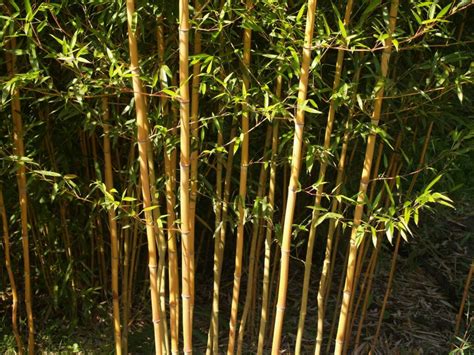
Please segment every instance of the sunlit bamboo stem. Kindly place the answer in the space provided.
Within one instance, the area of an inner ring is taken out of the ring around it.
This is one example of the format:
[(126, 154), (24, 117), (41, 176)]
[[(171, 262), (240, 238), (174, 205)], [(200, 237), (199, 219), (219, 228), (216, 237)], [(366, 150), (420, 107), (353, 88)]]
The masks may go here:
[[(302, 292), (301, 304), (295, 349), (295, 354), (300, 354), (306, 316), (310, 277), (311, 273), (313, 251), (320, 211), (321, 202), (324, 191), (324, 183), (327, 167), (328, 167), (329, 151), (331, 143), (331, 136), (335, 118), (336, 104), (332, 97), (330, 103), (325, 133), (324, 144), (324, 156), (321, 162), (318, 180), (319, 182), (317, 189), (314, 207), (312, 215), (311, 223), (305, 262), (305, 269)], [(338, 49), (335, 74), (333, 84), (333, 94), (336, 93), (339, 87), (342, 70), (345, 51)], [(321, 292), (318, 302), (318, 325), (324, 321), (324, 300)], [(346, 28), (349, 23), (352, 10), (353, 0), (347, 2), (344, 19), (344, 25)], [(317, 337), (315, 354), (319, 354), (321, 350), (322, 337)], [(322, 332), (322, 327), (319, 328)]]
[[(195, 290), (195, 263), (194, 259), (195, 219), (197, 198), (198, 182), (198, 164), (199, 144), (198, 137), (199, 131), (198, 126), (199, 122), (199, 98), (200, 76), (201, 65), (198, 60), (193, 66), (191, 97), (191, 115), (190, 119), (191, 141), (191, 152), (190, 189), (190, 228), (190, 232), (189, 236), (191, 249), (190, 254), (191, 259), (190, 266), (190, 291), (191, 297), (190, 302), (191, 311), (190, 317), (191, 329), (193, 322)], [(198, 28), (194, 30), (194, 55), (200, 54), (202, 45), (201, 32)], [(197, 21), (199, 20), (202, 8), (200, 0), (194, 0), (195, 11), (199, 17)]]
[[(340, 314), (336, 342), (335, 354), (340, 355), (343, 350), (345, 339), (345, 334), (348, 324), (349, 304), (354, 285), (354, 280), (355, 266), (357, 254), (357, 238), (359, 234), (367, 188), (369, 180), (376, 138), (376, 133), (372, 130), (369, 136), (365, 155), (356, 207), (355, 208), (353, 226), (351, 233), (350, 248), (349, 258), (345, 283), (343, 301)], [(379, 122), (383, 99), (384, 89), (384, 83), (387, 76), (389, 60), (392, 48), (392, 37), (395, 30), (398, 8), (398, 0), (392, 0), (389, 15), (389, 22), (388, 37), (385, 42), (385, 46), (382, 54), (380, 79), (375, 98), (374, 109), (372, 116), (372, 125), (377, 126)]]
[(150, 181), (148, 169), (147, 142), (149, 138), (148, 125), (148, 121), (142, 85), (139, 75), (139, 64), (136, 34), (135, 32), (136, 22), (134, 22), (135, 7), (134, 0), (127, 0), (127, 13), (128, 35), (130, 58), (130, 70), (132, 74), (132, 79), (134, 94), (138, 135), (137, 139), (138, 144), (140, 171), (140, 177), (143, 201), (143, 209), (145, 216), (148, 251), (148, 263), (149, 271), (153, 326), (154, 330), (155, 347), (155, 351), (158, 355), (162, 353), (162, 336), (160, 324), (160, 312), (159, 291), (157, 283), (157, 252), (153, 217), (151, 211), (152, 207), (150, 189)]
[[(265, 238), (264, 271), (262, 283), (262, 302), (260, 322), (258, 338), (257, 354), (263, 354), (263, 350), (265, 341), (265, 334), (268, 317), (269, 307), (270, 272), (272, 237), (274, 225), (271, 222), (273, 214), (275, 202), (276, 167), (276, 160), (278, 152), (279, 132), (279, 123), (278, 119), (274, 119), (272, 123), (272, 140), (270, 164), (270, 176), (268, 198), (268, 202), (271, 213), (269, 220), (266, 224)], [(282, 76), (279, 75), (276, 81), (275, 96), (280, 100), (282, 88)]]
[(180, 204), (181, 228), (182, 276), (183, 334), (184, 348), (183, 350), (185, 354), (192, 353), (191, 293), (192, 289), (190, 276), (191, 264), (194, 258), (191, 254), (194, 249), (191, 244), (193, 242), (190, 237), (190, 195), (189, 191), (190, 183), (189, 179), (190, 159), (190, 138), (189, 115), (190, 108), (189, 101), (189, 65), (188, 61), (189, 45), (189, 9), (187, 0), (179, 0), (179, 83), (180, 105), (180, 147), (181, 151), (180, 158)]
[(288, 285), (289, 262), (293, 219), (296, 200), (296, 195), (299, 187), (298, 183), (301, 161), (305, 110), (309, 73), (309, 69), (311, 58), (311, 48), (313, 36), (316, 7), (316, 0), (308, 0), (308, 5), (305, 34), (298, 91), (297, 106), (297, 110), (295, 120), (295, 128), (291, 166), (291, 174), (288, 192), (283, 228), (283, 232), (281, 252), (280, 275), (278, 294), (278, 300), (272, 345), (272, 354), (277, 354), (280, 350), (283, 323)]
[[(336, 238), (333, 249), (333, 241), (337, 226), (337, 219), (331, 218), (329, 224), (325, 253), (325, 258), (323, 264), (318, 292), (318, 321), (315, 353), (321, 352), (324, 328), (324, 322), (326, 307), (331, 286), (331, 282), (335, 263), (334, 264), (340, 238)], [(339, 157), (334, 194), (336, 196), (340, 195), (344, 181), (346, 165), (346, 159), (353, 116), (354, 116), (356, 95), (362, 66), (358, 65), (353, 77), (354, 84), (348, 116), (345, 123), (341, 152)], [(333, 198), (331, 206), (331, 213), (335, 213), (340, 212), (341, 206), (337, 198)]]
[[(176, 183), (176, 163), (177, 157), (176, 148), (168, 146), (168, 138), (167, 143), (163, 149), (164, 155), (165, 182), (166, 198), (167, 222), (167, 236), (168, 258), (168, 265), (170, 322), (171, 350), (172, 354), (179, 354), (179, 284), (177, 246), (175, 228), (176, 215), (174, 210), (176, 203), (176, 197), (175, 193)], [(157, 35), (157, 42), (160, 72), (161, 77), (160, 84), (161, 90), (166, 88), (164, 69), (165, 45), (163, 17), (159, 16), (158, 20)], [(172, 106), (171, 113), (171, 127), (169, 131), (173, 137), (177, 135), (177, 115), (175, 106)], [(164, 118), (168, 116), (170, 103), (165, 94), (160, 97), (161, 105), (161, 111)]]
[[(231, 313), (229, 324), (229, 339), (227, 353), (229, 355), (234, 353), (239, 300), (242, 266), (242, 262), (244, 235), (245, 211), (245, 204), (247, 188), (248, 163), (249, 159), (249, 113), (247, 105), (247, 99), (250, 82), (249, 74), (251, 54), (251, 40), (252, 32), (250, 28), (245, 28), (243, 36), (243, 58), (242, 62), (244, 67), (243, 80), (243, 86), (242, 90), (244, 98), (242, 105), (242, 126), (241, 133), (243, 138), (241, 145), (241, 162), (239, 184), (238, 209), (237, 239), (236, 242), (235, 266), (232, 296)], [(246, 12), (251, 13), (253, 6), (253, 0), (246, 0)]]

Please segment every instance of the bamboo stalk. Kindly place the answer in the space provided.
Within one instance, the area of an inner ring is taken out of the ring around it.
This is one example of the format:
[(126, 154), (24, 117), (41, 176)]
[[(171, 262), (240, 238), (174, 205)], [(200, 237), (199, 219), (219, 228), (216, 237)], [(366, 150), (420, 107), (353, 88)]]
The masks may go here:
[[(376, 134), (372, 129), (368, 139), (358, 196), (354, 214), (354, 224), (351, 232), (350, 251), (344, 290), (344, 295), (339, 320), (336, 343), (335, 354), (341, 354), (344, 346), (346, 329), (348, 325), (349, 304), (354, 284), (355, 265), (357, 254), (357, 247), (356, 240), (361, 222), (364, 207), (364, 203), (368, 185), (375, 146)], [(378, 88), (375, 99), (374, 110), (372, 116), (372, 125), (377, 126), (379, 122), (383, 99), (384, 89), (384, 82), (387, 76), (389, 60), (392, 47), (392, 36), (395, 30), (399, 0), (392, 0), (389, 15), (389, 24), (388, 35), (382, 55), (381, 64), (381, 73)]]
[[(321, 162), (318, 180), (320, 183), (317, 189), (314, 207), (312, 215), (311, 223), (305, 262), (305, 268), (302, 292), (301, 304), (295, 349), (295, 354), (300, 354), (306, 316), (310, 277), (311, 273), (313, 249), (317, 230), (317, 225), (320, 213), (321, 202), (324, 191), (324, 181), (328, 165), (329, 153), (331, 142), (331, 136), (334, 122), (336, 107), (335, 99), (331, 98), (327, 120), (324, 142), (324, 156)], [(333, 93), (336, 93), (339, 87), (345, 52), (341, 48), (337, 53), (336, 68), (333, 84)], [(347, 2), (344, 19), (344, 25), (346, 28), (349, 23), (352, 10), (353, 0)], [(318, 302), (318, 324), (324, 322), (323, 299), (321, 293)], [(316, 343), (316, 349), (315, 353), (319, 354), (321, 350), (321, 340), (318, 336)]]
[(286, 298), (288, 285), (289, 262), (291, 242), (292, 228), (300, 168), (301, 162), (305, 111), (304, 108), (306, 101), (309, 73), (309, 69), (311, 58), (311, 48), (313, 36), (316, 6), (317, 0), (308, 0), (308, 5), (305, 34), (302, 58), (301, 71), (299, 82), (297, 104), (297, 110), (295, 120), (295, 128), (291, 166), (291, 174), (288, 192), (284, 223), (283, 226), (283, 235), (281, 253), (280, 276), (278, 294), (278, 300), (272, 346), (272, 354), (277, 354), (280, 350), (283, 323), (284, 313), (286, 306)]
[[(213, 267), (214, 289), (216, 288), (216, 279), (218, 278), (217, 274), (218, 256), (220, 245), (219, 231), (222, 227), (222, 180), (223, 160), (222, 153), (219, 149), (216, 154), (217, 156), (216, 179), (215, 216), (214, 249), (213, 260), (214, 262)], [(214, 305), (216, 296), (213, 290), (213, 299), (211, 313), (211, 320), (208, 335), (206, 354), (209, 355), (212, 353), (212, 346), (214, 334), (214, 319), (215, 315), (214, 311), (216, 306)], [(223, 148), (223, 138), (222, 129), (219, 125), (217, 136), (217, 148)]]
[[(325, 311), (329, 293), (331, 287), (331, 283), (337, 250), (339, 241), (337, 237), (333, 249), (333, 239), (337, 228), (336, 219), (330, 219), (329, 224), (325, 253), (318, 292), (318, 321), (315, 354), (320, 353), (323, 339)], [(355, 109), (355, 103), (357, 91), (361, 70), (360, 64), (355, 71), (353, 78), (354, 85), (353, 92), (351, 96), (351, 104), (345, 124), (343, 137), (341, 151), (337, 168), (337, 173), (334, 193), (337, 197), (341, 192), (344, 181), (344, 174), (346, 167), (346, 160), (350, 133), (350, 129)], [(335, 213), (340, 212), (341, 206), (336, 198), (333, 198), (331, 206), (331, 213)]]
[[(359, 341), (363, 324), (365, 320), (366, 313), (369, 300), (372, 293), (372, 286), (374, 278), (375, 270), (382, 244), (383, 233), (379, 232), (377, 235), (377, 240), (375, 248), (371, 256), (364, 281), (363, 286), (367, 283), (367, 287), (365, 289), (365, 295), (358, 326), (355, 343), (355, 349), (357, 349), (359, 345)], [(389, 183), (389, 189), (392, 190), (395, 183), (395, 178), (398, 174), (401, 168), (402, 164), (398, 164), (398, 150), (401, 142), (401, 138), (397, 144), (395, 150), (392, 155), (391, 161), (387, 170), (389, 171), (388, 176), (390, 178)], [(364, 288), (362, 286), (359, 297), (352, 315), (351, 324), (348, 330), (347, 337), (349, 337), (353, 328), (358, 310), (364, 292)], [(389, 208), (390, 200), (388, 194), (385, 199), (385, 208)], [(349, 346), (349, 339), (346, 343), (346, 350)], [(364, 257), (360, 262), (362, 268)], [(381, 229), (385, 229), (383, 223)], [(365, 243), (369, 246), (369, 241)], [(359, 272), (359, 278), (360, 276), (360, 270)], [(400, 132), (399, 136), (401, 136)]]
[(236, 126), (233, 126), (231, 130), (229, 142), (226, 168), (226, 172), (224, 180), (224, 189), (221, 209), (222, 209), (220, 221), (218, 228), (216, 230), (214, 260), (214, 278), (213, 297), (211, 321), (208, 341), (213, 345), (208, 346), (207, 354), (219, 354), (219, 308), (220, 284), (226, 236), (226, 229), (231, 186), (234, 154), (235, 137), (237, 132)]
[[(245, 211), (245, 204), (247, 188), (248, 163), (249, 159), (249, 114), (247, 104), (250, 81), (249, 75), (251, 54), (251, 40), (252, 32), (250, 28), (245, 28), (243, 36), (243, 64), (244, 68), (243, 81), (243, 86), (242, 90), (244, 98), (242, 105), (242, 125), (241, 134), (243, 138), (241, 145), (242, 152), (241, 155), (241, 166), (239, 182), (238, 209), (238, 219), (236, 245), (234, 278), (232, 295), (231, 314), (229, 324), (229, 337), (227, 353), (229, 355), (234, 353), (239, 300), (242, 266), (242, 262), (244, 235)], [(252, 11), (253, 5), (253, 0), (246, 0), (246, 12)]]
[[(17, 168), (17, 177), (19, 198), (22, 242), (25, 285), (25, 301), (27, 317), (28, 331), (28, 354), (34, 354), (35, 344), (35, 336), (34, 319), (32, 307), (32, 295), (30, 269), (29, 240), (28, 233), (28, 204), (27, 187), (25, 163), (19, 160)], [(23, 138), (23, 128), (20, 99), (20, 91), (16, 85), (11, 92), (11, 113), (13, 121), (13, 130), (14, 152), (18, 159), (24, 158), (25, 152)], [(10, 78), (13, 78), (16, 74), (16, 56), (14, 52), (16, 49), (16, 41), (15, 37), (11, 37), (10, 41), (7, 45), (11, 51), (11, 53), (7, 51), (6, 56), (7, 71)]]
[(191, 273), (193, 258), (191, 254), (194, 249), (192, 245), (192, 240), (190, 236), (190, 195), (189, 191), (190, 143), (189, 110), (189, 65), (188, 61), (189, 43), (189, 14), (188, 1), (184, 0), (179, 0), (179, 70), (180, 114), (180, 147), (181, 151), (180, 158), (180, 195), (181, 235), (182, 257), (182, 280), (183, 328), (184, 354), (192, 353), (192, 329), (191, 314), (192, 310), (191, 297), (192, 288), (191, 281)]
[[(270, 177), (268, 197), (268, 202), (271, 215), (266, 225), (265, 242), (264, 271), (262, 285), (262, 302), (261, 313), (258, 337), (257, 354), (263, 354), (263, 350), (265, 341), (265, 333), (269, 310), (268, 308), (269, 298), (271, 251), (273, 226), (271, 222), (274, 213), (275, 197), (276, 169), (276, 160), (278, 152), (279, 130), (279, 121), (276, 118), (272, 123), (272, 141), (270, 165)], [(275, 94), (279, 100), (281, 96), (282, 86), (282, 75), (277, 76)]]
[(129, 329), (128, 324), (129, 320), (130, 300), (128, 296), (128, 291), (130, 268), (130, 258), (131, 254), (130, 247), (130, 228), (128, 228), (123, 230), (122, 234), (123, 242), (123, 258), (122, 291), (122, 308), (123, 316), (122, 339), (122, 349), (125, 354), (129, 353), (128, 352), (128, 335)]
[(129, 46), (131, 65), (130, 63), (136, 110), (136, 115), (138, 135), (137, 139), (138, 143), (140, 171), (140, 177), (143, 200), (143, 208), (145, 216), (148, 251), (148, 258), (150, 285), (153, 324), (155, 344), (155, 351), (158, 355), (162, 353), (162, 336), (160, 324), (160, 314), (159, 291), (157, 283), (157, 253), (155, 239), (154, 223), (151, 208), (150, 182), (148, 169), (147, 142), (149, 138), (148, 127), (148, 121), (142, 85), (139, 75), (139, 65), (136, 35), (134, 31), (134, 19), (135, 7), (134, 0), (127, 0), (127, 13), (128, 35)]
[(18, 328), (18, 318), (17, 314), (18, 310), (18, 294), (14, 274), (12, 270), (10, 252), (10, 247), (8, 226), (8, 222), (4, 203), (3, 192), (3, 188), (0, 184), (0, 212), (3, 228), (3, 241), (4, 247), (5, 263), (11, 288), (12, 296), (12, 314), (11, 318), (12, 322), (12, 328), (16, 343), (17, 344), (18, 354), (22, 355), (24, 353), (23, 349), (23, 345), (20, 334)]
[[(195, 268), (194, 251), (195, 229), (195, 220), (198, 184), (198, 165), (199, 143), (198, 137), (199, 131), (198, 127), (199, 121), (199, 98), (200, 76), (201, 65), (198, 60), (193, 66), (192, 86), (191, 95), (191, 121), (190, 125), (191, 135), (191, 156), (190, 185), (190, 204), (189, 208), (190, 212), (190, 232), (189, 236), (191, 249), (190, 254), (191, 259), (190, 266), (190, 291), (191, 297), (190, 302), (191, 311), (190, 317), (191, 329), (193, 322), (195, 290)], [(195, 28), (194, 33), (194, 55), (200, 54), (202, 49), (201, 31)], [(194, 0), (195, 11), (200, 18), (202, 7), (200, 0)]]
[[(268, 334), (267, 339), (272, 339), (274, 331), (276, 319), (276, 314), (278, 297), (279, 277), (279, 273), (277, 272), (277, 268), (279, 264), (280, 259), (281, 247), (279, 243), (275, 243), (275, 250), (274, 255), (275, 255), (270, 278), (269, 291), (269, 304), (271, 304), (271, 300), (272, 292), (275, 296), (272, 305), (270, 309), (272, 310), (271, 325), (268, 329)], [(287, 165), (284, 160), (283, 167), (283, 187), (282, 196), (286, 196), (288, 192), (288, 172)], [(286, 206), (287, 200), (283, 198), (283, 205), (280, 211), (286, 211)], [(280, 220), (280, 225), (283, 225), (285, 216), (282, 212)], [(272, 290), (272, 285), (273, 287), (273, 293)]]
[[(121, 329), (120, 316), (119, 293), (119, 252), (117, 230), (117, 221), (114, 207), (110, 206), (108, 209), (108, 215), (111, 246), (111, 261), (112, 273), (111, 271), (112, 285), (113, 311), (113, 322), (115, 345), (115, 350), (116, 354), (122, 354), (122, 348)], [(111, 154), (110, 133), (110, 126), (109, 122), (110, 114), (108, 100), (107, 96), (102, 98), (102, 112), (104, 135), (104, 146), (105, 178), (105, 183), (107, 191), (110, 193), (113, 188), (113, 178)]]
[[(130, 311), (132, 302), (132, 298), (131, 287), (132, 289), (134, 263), (137, 251), (136, 242), (138, 231), (138, 224), (135, 218), (133, 221), (133, 232), (130, 227), (122, 230), (123, 248), (123, 256), (122, 293), (122, 304), (123, 318), (122, 322), (123, 326), (122, 331), (122, 350), (126, 355), (128, 352), (128, 337), (129, 329)], [(135, 160), (134, 155), (135, 151), (133, 143), (131, 144), (129, 154), (127, 166), (128, 167), (127, 171), (130, 171)], [(130, 192), (132, 196), (136, 195), (137, 197), (135, 208), (138, 203), (139, 189), (135, 195), (134, 190), (134, 184), (129, 181), (127, 188), (127, 196)], [(122, 225), (128, 225), (132, 222), (128, 216)], [(121, 183), (125, 184), (124, 178)]]
[[(249, 256), (249, 261), (248, 278), (246, 294), (243, 311), (240, 323), (237, 348), (237, 354), (242, 354), (242, 349), (246, 325), (252, 301), (252, 297), (254, 289), (254, 283), (256, 271), (257, 245), (258, 233), (261, 222), (261, 212), (256, 215), (256, 220), (253, 226)], [(267, 153), (269, 149), (271, 140), (272, 131), (272, 126), (268, 125), (267, 127), (263, 154), (264, 156), (260, 171), (257, 195), (257, 199), (262, 199), (264, 195), (266, 186), (267, 168), (268, 155)]]
[[(230, 190), (234, 153), (234, 141), (237, 129), (231, 122), (231, 131), (227, 156), (226, 173), (223, 181), (222, 176), (224, 166), (222, 149), (224, 149), (224, 143), (223, 126), (219, 123), (217, 135), (217, 151), (216, 184), (215, 221), (213, 265), (213, 295), (210, 326), (209, 327), (206, 351), (206, 355), (218, 354), (219, 326), (219, 310), (220, 280), (222, 268), (226, 231), (226, 223), (228, 211), (228, 203), (230, 194)], [(224, 47), (224, 37), (221, 31), (219, 38), (220, 52)], [(220, 0), (219, 9), (223, 10), (225, 0)], [(224, 69), (220, 71), (221, 79), (225, 79)], [(219, 113), (223, 111), (223, 103), (219, 109)]]
[[(350, 343), (350, 337), (355, 321), (359, 306), (365, 290), (365, 295), (359, 326), (363, 323), (368, 299), (371, 292), (375, 268), (377, 264), (381, 245), (380, 238), (382, 233), (377, 233), (378, 236), (375, 248), (371, 256), (360, 292), (354, 310), (349, 315), (349, 325), (346, 332), (346, 339), (348, 339), (345, 344), (344, 353), (346, 353)], [(365, 236), (359, 248), (364, 252), (359, 252), (356, 260), (355, 279), (354, 283), (355, 287), (351, 299), (349, 308), (351, 311), (363, 266), (366, 258), (367, 253), (371, 243)], [(391, 190), (395, 182), (394, 178), (397, 174), (398, 152), (401, 142), (402, 132), (400, 131), (397, 138), (393, 153), (391, 155), (390, 161), (386, 170), (386, 177), (393, 177), (389, 181), (389, 187)], [(384, 146), (382, 141), (379, 145), (379, 150), (371, 184), (371, 190), (369, 200), (371, 203), (375, 192), (375, 187), (379, 173), (380, 164)], [(388, 195), (385, 199), (385, 207), (388, 207), (390, 200)], [(381, 198), (383, 198), (385, 190), (383, 188)], [(365, 289), (366, 284), (367, 288)], [(357, 336), (356, 343), (357, 345)]]
[[(164, 151), (164, 163), (166, 182), (165, 181), (166, 198), (167, 220), (168, 265), (169, 291), (170, 324), (171, 346), (171, 354), (179, 354), (179, 280), (177, 254), (177, 246), (175, 228), (174, 226), (176, 218), (175, 210), (174, 209), (176, 202), (175, 190), (176, 186), (176, 149), (170, 150), (166, 144)], [(157, 36), (159, 63), (161, 69), (164, 65), (165, 49), (164, 28), (163, 19), (160, 15), (158, 19)], [(177, 132), (177, 115), (173, 106), (171, 112), (171, 127), (170, 132), (172, 136), (176, 136)], [(161, 103), (161, 109), (163, 117), (167, 116), (169, 112), (169, 103), (167, 98), (164, 94), (160, 99)], [(165, 83), (161, 79), (160, 84), (161, 89), (166, 89)]]
[[(328, 338), (328, 342), (326, 350), (326, 353), (329, 354), (332, 341), (336, 327), (337, 310), (341, 304), (341, 300), (343, 296), (343, 289), (344, 285), (345, 277), (347, 270), (348, 261), (350, 249), (350, 245), (347, 245), (343, 263), (342, 274), (339, 283), (338, 288), (335, 305), (332, 319), (330, 332)], [(340, 228), (338, 228), (338, 234), (336, 237), (336, 242), (340, 237)]]
[[(95, 254), (94, 250), (98, 249), (97, 250), (97, 261), (99, 272), (99, 282), (103, 290), (105, 295), (107, 296), (107, 281), (105, 256), (104, 249), (104, 245), (102, 233), (98, 231), (101, 221), (100, 214), (96, 214), (94, 217), (94, 227), (92, 233), (92, 239), (97, 239), (97, 245), (93, 241), (94, 248), (92, 249), (91, 262), (91, 270), (94, 270), (95, 260)], [(92, 143), (92, 149), (94, 165), (99, 167), (96, 141), (96, 137), (94, 136), (91, 141)], [(50, 151), (51, 160), (54, 160), (53, 148), (51, 146)], [(48, 137), (47, 135), (48, 142), (52, 142), (49, 136), (49, 129), (48, 132)], [(95, 174), (95, 178), (97, 178), (97, 174)], [(52, 144), (47, 144), (48, 147)], [(48, 123), (49, 125), (49, 118)]]
[[(154, 235), (159, 237), (155, 240), (157, 244), (158, 256), (159, 256), (157, 274), (157, 287), (160, 297), (160, 323), (161, 333), (163, 336), (162, 348), (164, 353), (169, 353), (169, 338), (167, 328), (167, 322), (165, 302), (165, 295), (161, 292), (164, 275), (163, 269), (164, 270), (166, 258), (166, 242), (161, 222), (161, 214), (158, 202), (156, 188), (156, 183), (153, 147), (149, 138), (146, 142), (148, 168), (150, 183), (150, 189), (151, 201), (153, 208), (151, 212), (152, 214), (154, 231)], [(146, 130), (149, 131), (149, 126)], [(147, 126), (148, 126), (148, 122), (146, 122)]]
[[(377, 240), (374, 252), (372, 253), (362, 287), (353, 312), (350, 319), (350, 324), (345, 337), (349, 338), (353, 328), (360, 303), (363, 297), (366, 282), (368, 279), (368, 284), (365, 290), (365, 296), (359, 321), (355, 344), (355, 348), (357, 348), (363, 323), (365, 319), (366, 311), (370, 295), (371, 295), (375, 268), (376, 267), (381, 246), (381, 240), (383, 233), (378, 232), (377, 235)], [(400, 131), (397, 137), (395, 146), (392, 154), (385, 174), (389, 179), (389, 189), (391, 190), (395, 182), (395, 178), (401, 168), (402, 164), (399, 164), (399, 151), (402, 139), (402, 131)], [(365, 237), (362, 242), (362, 245), (365, 246), (364, 253), (359, 253), (357, 261), (355, 285), (357, 287), (363, 265), (370, 242)], [(369, 201), (373, 201), (372, 199), (375, 193), (375, 187), (379, 173), (378, 171), (380, 160), (378, 156), (376, 166), (374, 171)], [(387, 209), (391, 200), (386, 194), (384, 204)], [(379, 156), (382, 156), (383, 148), (382, 141), (379, 145)], [(385, 189), (381, 190), (381, 199), (384, 197)], [(346, 349), (348, 348), (350, 341), (346, 341)], [(354, 296), (351, 301), (353, 303)]]
[(469, 293), (469, 291), (474, 273), (474, 262), (472, 262), (471, 265), (465, 284), (463, 294), (461, 301), (459, 310), (456, 316), (456, 322), (454, 336), (458, 334), (464, 309), (465, 304)]

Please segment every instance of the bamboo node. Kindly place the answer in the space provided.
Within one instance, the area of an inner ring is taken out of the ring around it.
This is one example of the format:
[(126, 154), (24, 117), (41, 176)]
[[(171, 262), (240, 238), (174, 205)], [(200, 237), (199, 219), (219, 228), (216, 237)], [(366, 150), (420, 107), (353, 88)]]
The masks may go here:
[(181, 294), (182, 299), (189, 299), (192, 297), (188, 294), (189, 295), (184, 294)]
[(139, 67), (131, 65), (130, 64), (130, 68), (129, 66), (131, 72), (134, 74), (139, 74)]
[(277, 305), (277, 310), (285, 311), (286, 310), (286, 306), (281, 306)]
[(158, 320), (153, 319), (155, 320), (152, 320), (153, 324), (159, 324), (161, 321), (161, 319), (156, 319)]

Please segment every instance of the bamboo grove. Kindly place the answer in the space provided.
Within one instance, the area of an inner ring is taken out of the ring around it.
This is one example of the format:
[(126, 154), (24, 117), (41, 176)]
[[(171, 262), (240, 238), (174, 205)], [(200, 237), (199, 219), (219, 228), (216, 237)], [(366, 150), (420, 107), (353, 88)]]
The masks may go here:
[[(473, 14), (470, 1), (326, 0), (196, 0), (192, 1), (92, 0), (51, 2), (7, 0), (1, 6), (0, 210), (2, 223), (1, 286), (3, 295), (0, 312), (19, 354), (32, 354), (44, 348), (43, 329), (53, 322), (66, 321), (73, 330), (93, 323), (106, 329), (109, 351), (166, 354), (316, 353), (377, 352), (401, 250), (417, 236), (417, 226), (423, 224), (424, 211), (440, 204), (450, 207), (454, 203), (445, 193), (458, 183), (451, 173), (457, 158), (473, 149)], [(473, 269), (470, 262), (458, 269), (468, 281), (460, 288), (453, 337), (460, 332)], [(149, 335), (138, 351), (134, 339), (137, 329), (149, 329)], [(376, 281), (385, 285), (382, 294), (373, 293)], [(376, 313), (376, 324), (367, 321), (369, 312)]]

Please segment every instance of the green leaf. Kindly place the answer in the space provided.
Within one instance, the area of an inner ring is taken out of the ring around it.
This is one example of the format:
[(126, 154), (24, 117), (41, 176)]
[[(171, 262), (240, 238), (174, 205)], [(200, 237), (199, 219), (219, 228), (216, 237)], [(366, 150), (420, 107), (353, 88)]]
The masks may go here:
[(387, 222), (385, 232), (388, 239), (391, 244), (393, 244), (393, 240), (394, 230), (394, 226), (392, 221), (388, 221), (390, 222)]
[(151, 211), (159, 207), (158, 205), (153, 205), (155, 206), (150, 206), (143, 209), (143, 212), (146, 212)]
[(44, 176), (57, 177), (61, 177), (62, 175), (56, 172), (43, 170), (33, 170), (33, 172)]
[(339, 17), (338, 20), (339, 29), (343, 38), (346, 39), (347, 37), (347, 33), (344, 25), (341, 19)]

